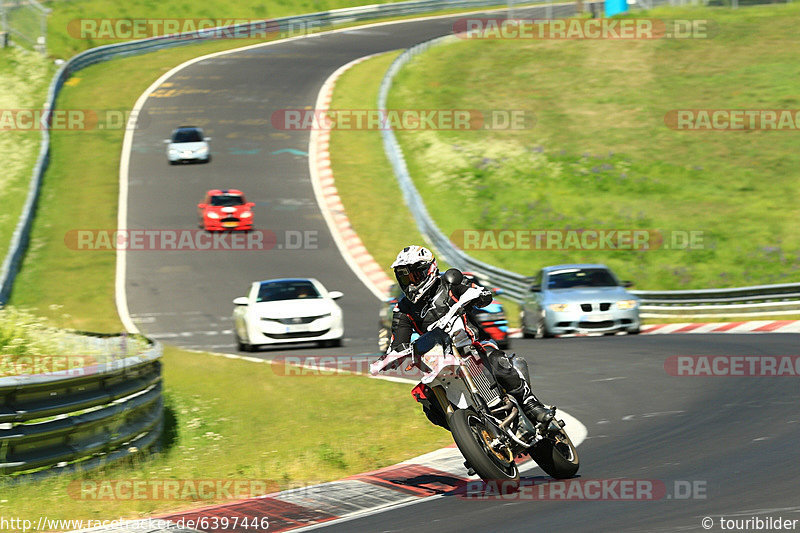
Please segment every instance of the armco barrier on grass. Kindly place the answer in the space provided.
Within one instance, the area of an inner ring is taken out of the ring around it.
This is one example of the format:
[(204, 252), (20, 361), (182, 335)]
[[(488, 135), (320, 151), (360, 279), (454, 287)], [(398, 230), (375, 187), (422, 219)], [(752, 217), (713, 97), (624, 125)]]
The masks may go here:
[[(163, 422), (163, 409), (161, 377), (161, 345), (148, 339), (138, 354), (128, 355), (128, 336), (96, 334), (85, 334), (86, 346), (105, 346), (106, 356), (94, 356), (101, 362), (92, 364), (83, 371), (73, 368), (68, 371), (60, 371), (62, 364), (58, 362), (58, 371), (0, 377), (0, 481), (6, 474), (18, 479), (44, 476), (76, 469), (87, 470), (147, 449), (154, 444), (161, 433)], [(52, 356), (41, 364), (50, 366)], [(118, 350), (124, 353), (115, 357)]]

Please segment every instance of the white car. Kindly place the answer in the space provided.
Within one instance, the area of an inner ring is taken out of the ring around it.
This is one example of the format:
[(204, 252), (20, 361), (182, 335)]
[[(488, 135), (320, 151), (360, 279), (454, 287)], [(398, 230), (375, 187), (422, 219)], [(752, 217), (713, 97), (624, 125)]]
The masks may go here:
[(233, 300), (235, 307), (233, 315), (235, 335), (239, 351), (251, 351), (263, 345), (315, 341), (324, 346), (340, 346), (343, 335), (343, 321), (342, 310), (334, 301), (344, 295), (338, 291), (328, 291), (318, 280), (311, 278), (283, 278), (261, 281), (252, 283), (248, 295)]
[(171, 137), (163, 141), (167, 146), (167, 154), (168, 160), (171, 165), (190, 161), (205, 162), (209, 162), (211, 158), (209, 146), (210, 137), (206, 137), (200, 128), (193, 126), (181, 126), (173, 131)]

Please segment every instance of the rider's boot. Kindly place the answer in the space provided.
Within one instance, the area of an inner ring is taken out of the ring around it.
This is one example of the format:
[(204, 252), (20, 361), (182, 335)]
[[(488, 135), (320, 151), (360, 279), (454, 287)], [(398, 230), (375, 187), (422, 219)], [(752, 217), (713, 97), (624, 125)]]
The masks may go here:
[(548, 425), (554, 417), (556, 412), (555, 407), (551, 408), (545, 407), (542, 403), (531, 391), (527, 384), (524, 384), (523, 389), (519, 394), (513, 394), (519, 400), (524, 413), (532, 422)]

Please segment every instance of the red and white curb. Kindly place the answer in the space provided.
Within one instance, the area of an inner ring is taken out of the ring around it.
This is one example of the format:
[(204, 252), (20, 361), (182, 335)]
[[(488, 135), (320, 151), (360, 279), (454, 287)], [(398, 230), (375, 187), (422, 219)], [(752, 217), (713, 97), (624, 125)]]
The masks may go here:
[(642, 326), (640, 334), (667, 334), (690, 333), (800, 333), (800, 320), (779, 320), (777, 321), (754, 321), (732, 322), (700, 323), (683, 323), (648, 325)]
[[(775, 321), (754, 321), (699, 323), (679, 323), (643, 325), (640, 334), (644, 335), (653, 334), (681, 334), (690, 333), (694, 334), (721, 333), (741, 334), (746, 333), (800, 333), (800, 320), (779, 320)], [(521, 328), (510, 328), (508, 337), (515, 338), (522, 338)], [(564, 335), (560, 337), (601, 336), (601, 333), (583, 333), (579, 334)]]
[[(368, 251), (357, 234), (352, 228), (334, 182), (329, 153), (330, 129), (312, 129), (309, 144), (309, 167), (311, 180), (317, 202), (341, 255), (360, 280), (381, 300), (386, 298), (392, 281)], [(330, 107), (335, 84), (342, 74), (353, 66), (379, 54), (374, 54), (357, 59), (342, 66), (326, 79), (318, 95), (315, 107), (318, 112), (326, 112)]]
[[(231, 524), (236, 517), (240, 523), (256, 523), (265, 517), (269, 522), (269, 532), (309, 529), (335, 521), (345, 521), (393, 508), (408, 506), (434, 498), (454, 496), (463, 492), (467, 483), (478, 478), (468, 476), (461, 453), (453, 445), (395, 465), (336, 481), (274, 493), (247, 500), (153, 517), (151, 520), (164, 520), (170, 523), (169, 529), (178, 528), (183, 530), (216, 531), (208, 527), (200, 527), (204, 518), (206, 524), (220, 523), (225, 516)], [(582, 423), (562, 410), (558, 414), (566, 423), (565, 429), (576, 446), (585, 440), (588, 431)], [(532, 461), (520, 462), (520, 473), (527, 474), (539, 467)], [(134, 531), (139, 521), (133, 521), (113, 531)], [(247, 531), (244, 527), (229, 530)]]

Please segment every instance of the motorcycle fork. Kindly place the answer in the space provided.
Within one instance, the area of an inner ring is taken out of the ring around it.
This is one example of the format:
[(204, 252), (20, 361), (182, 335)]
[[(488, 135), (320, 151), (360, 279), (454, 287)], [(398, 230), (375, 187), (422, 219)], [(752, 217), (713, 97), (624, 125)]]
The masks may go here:
[(435, 395), (438, 402), (448, 418), (453, 414), (454, 410), (450, 402), (447, 397), (446, 393), (440, 385), (438, 385), (431, 388)]

